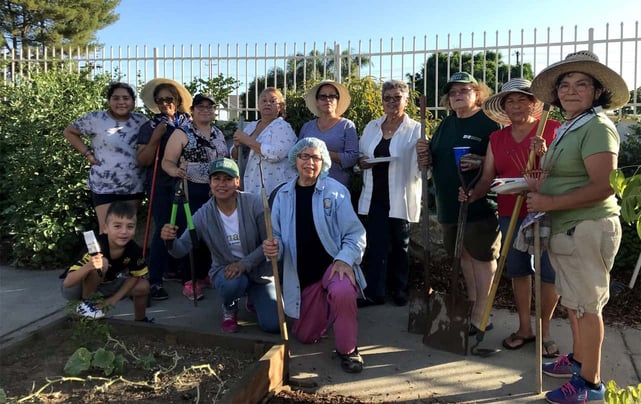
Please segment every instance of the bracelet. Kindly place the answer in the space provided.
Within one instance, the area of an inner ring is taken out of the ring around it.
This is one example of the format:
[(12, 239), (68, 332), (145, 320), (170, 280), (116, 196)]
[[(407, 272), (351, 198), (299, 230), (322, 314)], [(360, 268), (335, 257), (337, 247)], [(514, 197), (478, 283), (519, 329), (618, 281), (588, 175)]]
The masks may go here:
[(85, 157), (88, 156), (88, 155), (93, 153), (93, 149), (91, 147), (87, 147), (83, 153), (83, 154)]

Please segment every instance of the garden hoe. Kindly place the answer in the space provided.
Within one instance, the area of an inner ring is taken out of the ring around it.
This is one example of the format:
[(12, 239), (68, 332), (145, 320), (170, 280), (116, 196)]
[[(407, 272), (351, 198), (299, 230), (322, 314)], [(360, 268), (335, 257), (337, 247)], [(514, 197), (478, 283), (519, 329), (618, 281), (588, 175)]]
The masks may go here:
[[(469, 300), (465, 294), (460, 292), (459, 281), (461, 270), (461, 259), (469, 201), (460, 202), (453, 264), (451, 273), (449, 293), (444, 293), (433, 291), (429, 295), (427, 323), (423, 340), (425, 345), (438, 349), (467, 356), (469, 343), (470, 318), (473, 302)], [(482, 161), (477, 159), (461, 157), (458, 172), (463, 190), (466, 194), (482, 174)], [(478, 168), (473, 180), (466, 184), (460, 168), (461, 163), (466, 163)]]
[[(429, 168), (425, 166), (421, 168), (422, 186), (422, 220), (425, 232), (423, 256), (423, 273), (424, 281), (422, 290), (410, 289), (408, 325), (408, 332), (412, 333), (423, 334), (427, 326), (426, 321), (428, 314), (428, 306), (430, 290), (430, 273), (429, 268), (431, 261), (431, 251), (430, 224), (428, 184), (429, 176)], [(426, 115), (425, 96), (420, 96), (420, 103), (421, 125), (421, 135), (424, 140), (428, 140), (426, 134)]]
[[(283, 303), (282, 290), (281, 286), (277, 259), (274, 257), (270, 257), (275, 286), (277, 305), (277, 311), (280, 327), (281, 337), (285, 346), (285, 353), (283, 371), (283, 380), (287, 381), (289, 372), (289, 359), (290, 355), (289, 351), (288, 334), (287, 325), (284, 312)], [(260, 157), (259, 164), (259, 169), (261, 185), (262, 203), (263, 201), (267, 240), (273, 240), (273, 234), (271, 216), (271, 211), (267, 194), (264, 182), (262, 167), (262, 157)]]
[[(524, 194), (520, 193), (517, 197), (513, 212), (506, 232), (506, 236), (502, 243), (499, 260), (487, 302), (476, 337), (476, 344), (472, 346), (471, 353), (478, 356), (485, 357), (498, 353), (501, 349), (483, 348), (478, 348), (479, 344), (483, 341), (486, 328), (498, 287), (507, 258), (507, 255), (510, 248), (519, 214), (524, 198)], [(550, 104), (544, 104), (543, 110), (535, 136), (541, 138), (550, 112)], [(527, 165), (524, 171), (529, 171), (534, 167), (535, 161), (535, 153), (532, 149), (529, 154)], [(540, 332), (537, 332), (537, 345), (541, 346), (540, 336)], [(536, 298), (539, 299), (540, 289), (536, 290)], [(541, 369), (537, 361), (538, 373)], [(539, 361), (542, 356), (538, 355)]]

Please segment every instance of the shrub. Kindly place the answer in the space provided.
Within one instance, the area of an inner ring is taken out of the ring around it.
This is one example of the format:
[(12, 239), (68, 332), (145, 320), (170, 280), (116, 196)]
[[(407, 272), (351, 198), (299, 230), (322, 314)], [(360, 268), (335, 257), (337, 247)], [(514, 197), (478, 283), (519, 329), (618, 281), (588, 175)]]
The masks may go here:
[(80, 116), (90, 111), (107, 108), (104, 93), (110, 78), (103, 76), (92, 79), (84, 72), (78, 73), (61, 67), (47, 72), (31, 72), (30, 77), (24, 77), (15, 84), (5, 83), (0, 86), (0, 172), (3, 180), (0, 184), (0, 193), (4, 196), (0, 203), (0, 225), (4, 242), (10, 242), (9, 258), (14, 265), (40, 268), (51, 267), (70, 262), (80, 246), (82, 239), (77, 233), (95, 227), (95, 222), (87, 185), (88, 167), (86, 160), (71, 147), (62, 135), (63, 129)]

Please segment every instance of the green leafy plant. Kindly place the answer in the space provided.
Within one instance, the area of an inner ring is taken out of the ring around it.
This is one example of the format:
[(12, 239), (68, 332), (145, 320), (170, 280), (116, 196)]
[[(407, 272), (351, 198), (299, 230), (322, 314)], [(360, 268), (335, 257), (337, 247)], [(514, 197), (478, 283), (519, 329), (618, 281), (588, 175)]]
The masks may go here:
[(626, 167), (613, 170), (610, 174), (609, 180), (612, 187), (617, 195), (621, 200), (621, 217), (623, 221), (629, 224), (636, 225), (637, 234), (641, 239), (641, 165), (632, 168), (636, 168), (634, 172), (631, 176), (626, 178), (624, 171)]
[(64, 373), (73, 376), (77, 376), (84, 372), (94, 369), (101, 370), (105, 376), (109, 376), (115, 373), (121, 373), (127, 361), (124, 356), (102, 348), (100, 348), (93, 352), (84, 347), (80, 347), (71, 355), (64, 367)]
[(618, 386), (615, 381), (611, 380), (606, 384), (605, 399), (606, 404), (637, 404), (641, 403), (641, 383), (636, 386), (629, 386), (623, 389)]

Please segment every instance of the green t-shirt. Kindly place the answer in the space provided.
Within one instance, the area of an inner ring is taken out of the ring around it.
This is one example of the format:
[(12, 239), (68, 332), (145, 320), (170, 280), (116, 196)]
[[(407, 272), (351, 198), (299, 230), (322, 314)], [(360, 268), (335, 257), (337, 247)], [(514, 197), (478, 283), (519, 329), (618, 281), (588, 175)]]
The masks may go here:
[[(471, 153), (485, 156), (490, 134), (500, 128), (498, 124), (487, 117), (482, 110), (470, 117), (466, 118), (459, 118), (454, 115), (448, 116), (441, 122), (432, 138), (431, 146), (433, 178), (435, 189), (437, 216), (440, 223), (449, 224), (456, 224), (458, 220), (459, 203), (458, 198), (458, 189), (461, 184), (458, 175), (453, 151), (453, 147), (469, 146)], [(482, 219), (495, 212), (496, 206), (494, 202), (484, 197), (470, 204), (468, 208), (468, 221), (472, 222)], [(469, 183), (479, 170), (472, 170), (464, 173), (465, 182)]]
[[(540, 190), (542, 194), (560, 195), (585, 186), (589, 183), (589, 177), (584, 164), (586, 158), (597, 153), (606, 152), (618, 154), (620, 140), (615, 127), (609, 118), (600, 112), (583, 125), (562, 135), (559, 141), (552, 144), (542, 163), (543, 167), (553, 161), (553, 166)], [(583, 220), (595, 220), (620, 214), (616, 196), (612, 195), (606, 199), (588, 207), (576, 208), (566, 210), (549, 212), (553, 234), (567, 231)], [(563, 126), (557, 130), (557, 137), (563, 133)]]

